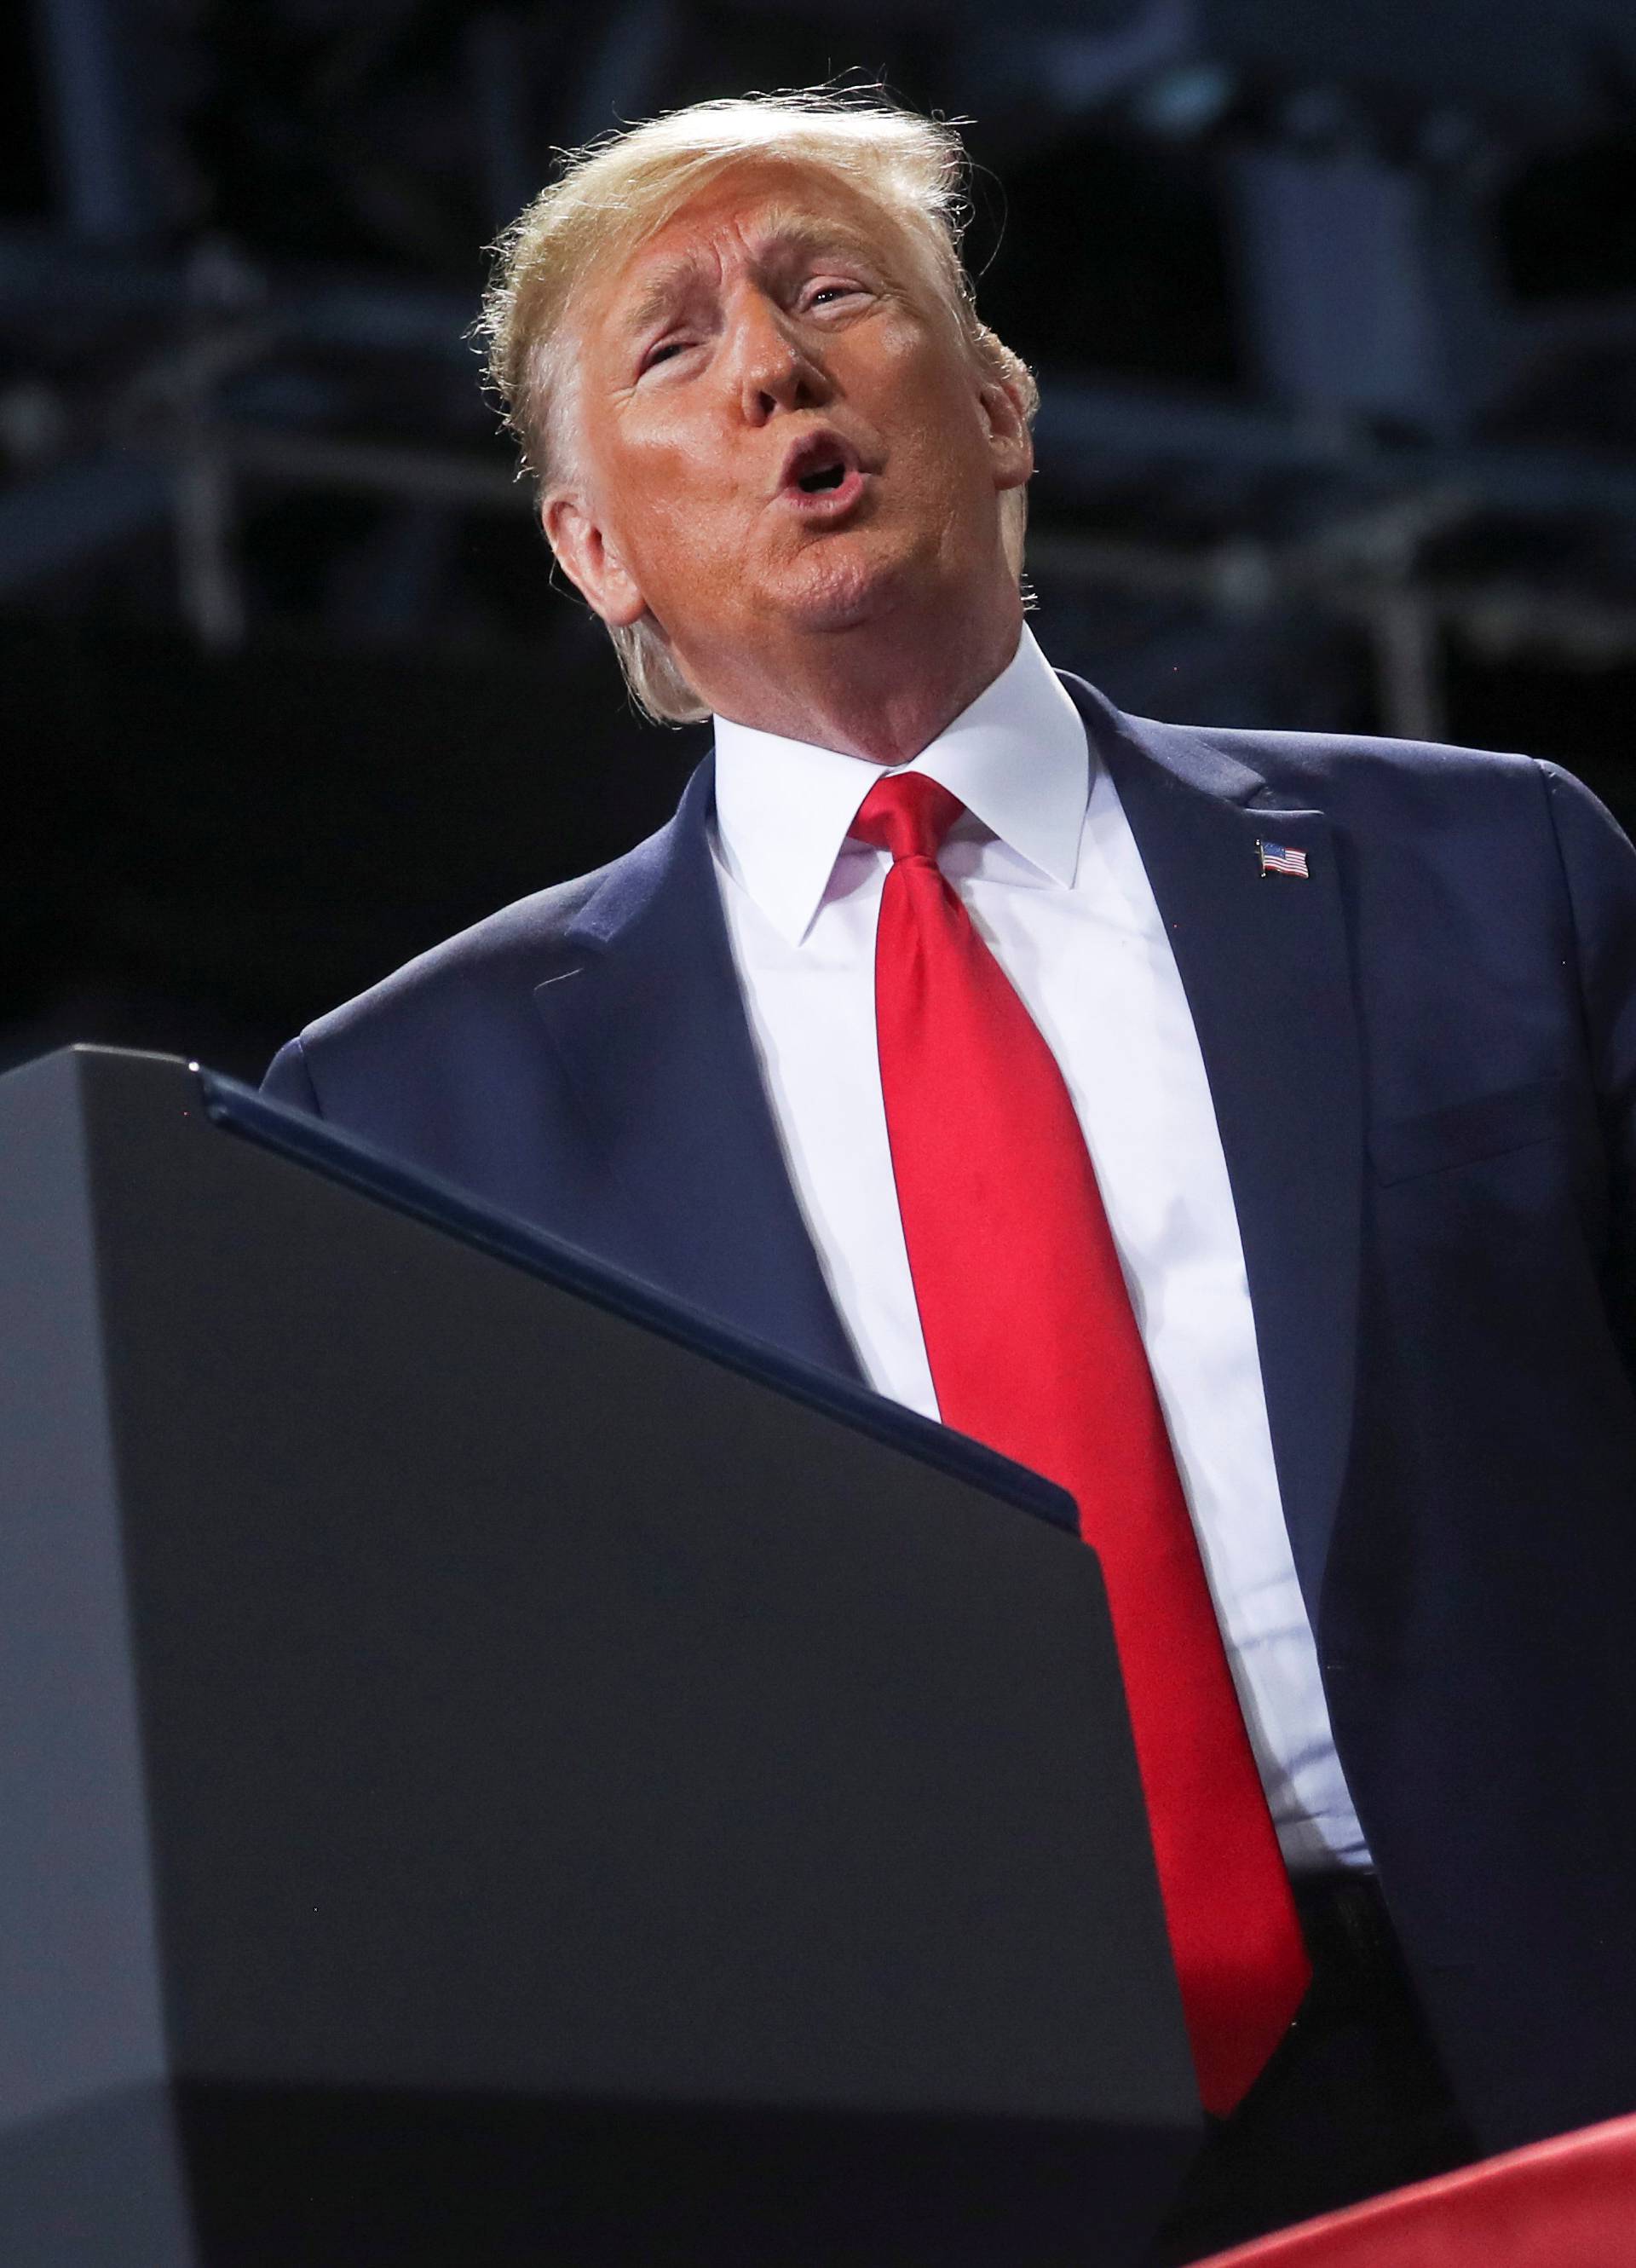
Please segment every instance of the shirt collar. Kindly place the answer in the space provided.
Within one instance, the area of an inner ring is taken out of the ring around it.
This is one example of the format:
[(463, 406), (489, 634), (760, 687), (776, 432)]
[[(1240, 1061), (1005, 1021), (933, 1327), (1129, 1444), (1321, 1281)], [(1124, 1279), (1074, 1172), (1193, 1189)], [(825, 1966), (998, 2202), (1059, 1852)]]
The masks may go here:
[[(1064, 887), (1074, 881), (1089, 785), (1089, 743), (1080, 715), (1026, 626), (1009, 666), (904, 770), (927, 772), (956, 794), (980, 822), (1029, 863)], [(821, 902), (855, 813), (882, 771), (866, 761), (718, 718), (715, 719), (716, 822), (724, 862), (770, 921), (793, 944), (803, 939)]]

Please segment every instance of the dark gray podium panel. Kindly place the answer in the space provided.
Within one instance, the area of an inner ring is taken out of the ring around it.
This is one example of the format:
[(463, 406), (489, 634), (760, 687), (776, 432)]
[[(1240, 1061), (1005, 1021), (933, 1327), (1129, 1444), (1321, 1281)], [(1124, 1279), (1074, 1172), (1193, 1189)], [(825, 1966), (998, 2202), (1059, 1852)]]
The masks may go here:
[(919, 1453), (913, 1423), (867, 1425), (778, 1390), (674, 1330), (659, 1331), (209, 1123), (195, 1074), (169, 1060), (78, 1049), (0, 1080), (0, 2257), (7, 2268), (488, 2268), (488, 2264), (1108, 2262), (1132, 2256), (1196, 2139), (1196, 2104), (1095, 1559), (1067, 1535)]

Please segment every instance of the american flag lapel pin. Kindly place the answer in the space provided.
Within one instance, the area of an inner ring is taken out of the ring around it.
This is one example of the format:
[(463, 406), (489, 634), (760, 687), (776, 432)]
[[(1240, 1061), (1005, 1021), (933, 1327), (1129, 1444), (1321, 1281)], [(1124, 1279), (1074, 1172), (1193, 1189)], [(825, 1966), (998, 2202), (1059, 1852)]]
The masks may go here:
[(1259, 872), (1263, 878), (1273, 873), (1309, 878), (1306, 853), (1293, 846), (1258, 839), (1257, 847), (1259, 857)]

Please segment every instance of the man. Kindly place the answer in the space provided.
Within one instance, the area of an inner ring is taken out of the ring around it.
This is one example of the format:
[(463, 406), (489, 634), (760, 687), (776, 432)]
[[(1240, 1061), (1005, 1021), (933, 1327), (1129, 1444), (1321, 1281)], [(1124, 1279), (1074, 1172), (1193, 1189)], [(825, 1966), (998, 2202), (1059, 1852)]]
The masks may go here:
[(699, 106), (607, 142), (573, 166), (510, 232), (488, 315), (496, 374), (539, 481), (545, 531), (656, 715), (715, 717), (715, 744), (667, 828), (606, 869), (503, 911), (314, 1025), (276, 1059), (268, 1091), (467, 1186), (741, 1327), (978, 1434), (1069, 1484), (1105, 1569), (1201, 2089), (1218, 2126), (1159, 2257), (1177, 2259), (1405, 2178), (1636, 2104), (1636, 1425), (1627, 1329), (1636, 1041), (1636, 865), (1602, 807), (1550, 766), (1398, 743), (1193, 730), (1130, 718), (1047, 666), (1024, 627), (1018, 586), (1032, 381), (973, 313), (950, 219), (960, 153), (948, 131), (884, 106), (809, 98)]

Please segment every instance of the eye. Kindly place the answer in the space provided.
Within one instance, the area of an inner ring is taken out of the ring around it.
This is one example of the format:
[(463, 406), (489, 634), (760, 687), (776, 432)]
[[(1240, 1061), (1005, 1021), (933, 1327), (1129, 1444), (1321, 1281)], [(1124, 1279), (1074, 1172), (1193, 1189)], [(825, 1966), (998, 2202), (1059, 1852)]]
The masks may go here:
[(639, 372), (643, 373), (686, 351), (694, 342), (687, 337), (672, 337), (660, 340), (643, 355)]
[(817, 307), (825, 302), (856, 295), (862, 287), (853, 282), (832, 279), (810, 287), (803, 298), (803, 306), (809, 309)]

